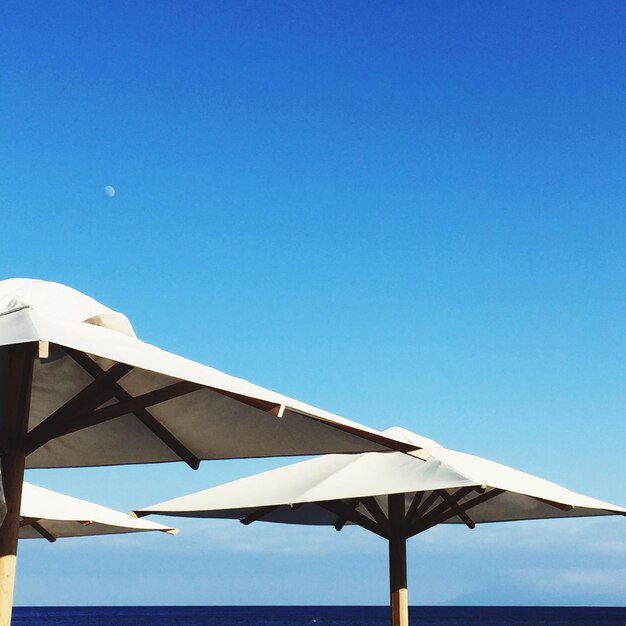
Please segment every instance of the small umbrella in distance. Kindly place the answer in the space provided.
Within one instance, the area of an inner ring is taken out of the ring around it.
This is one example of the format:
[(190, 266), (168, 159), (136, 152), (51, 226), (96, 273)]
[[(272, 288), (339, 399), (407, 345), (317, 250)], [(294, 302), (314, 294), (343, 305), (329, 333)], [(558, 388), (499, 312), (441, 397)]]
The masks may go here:
[(406, 574), (406, 540), (439, 524), (464, 524), (472, 529), (478, 523), (539, 519), (611, 515), (626, 515), (626, 509), (578, 494), (556, 484), (482, 458), (444, 448), (430, 440), (400, 428), (384, 431), (389, 436), (412, 443), (421, 450), (408, 454), (400, 452), (381, 453), (371, 452), (356, 455), (334, 454), (297, 463), (137, 510), (136, 515), (159, 514), (173, 516), (239, 519), (244, 525), (259, 521), (315, 525), (332, 525), (338, 530), (349, 524), (358, 525), (388, 540), (389, 547), (391, 620), (393, 626), (408, 626), (408, 598)]
[(23, 494), (20, 518), (19, 539), (44, 538), (53, 543), (59, 538), (156, 531), (172, 534), (177, 534), (177, 529), (137, 518), (127, 514), (87, 501), (53, 491), (25, 482), (23, 486)]

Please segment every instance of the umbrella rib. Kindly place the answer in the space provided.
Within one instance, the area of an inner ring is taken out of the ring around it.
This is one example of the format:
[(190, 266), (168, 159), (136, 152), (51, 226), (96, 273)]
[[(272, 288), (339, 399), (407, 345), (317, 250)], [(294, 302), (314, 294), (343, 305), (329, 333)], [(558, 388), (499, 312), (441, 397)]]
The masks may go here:
[(272, 505), (261, 507), (239, 520), (243, 525), (248, 525), (260, 519), (282, 506), (281, 504), (277, 505)]
[(304, 410), (286, 405), (284, 409), (302, 416), (307, 417), (313, 420), (324, 424), (328, 426), (357, 436), (361, 439), (364, 439), (380, 445), (389, 450), (393, 450), (407, 453), (422, 449), (418, 446), (395, 439), (389, 438), (382, 434), (374, 432), (365, 431), (351, 425), (340, 423)]
[(348, 520), (347, 513), (354, 510), (359, 504), (359, 498), (353, 499), (351, 503), (346, 505), (347, 509), (344, 513), (337, 515), (337, 518), (334, 524), (334, 526), (337, 531), (341, 531), (347, 522)]
[(80, 422), (79, 427), (90, 426), (104, 422), (128, 414), (134, 413), (134, 411), (147, 408), (186, 395), (203, 388), (205, 386), (199, 384), (187, 381), (181, 381), (159, 389), (135, 396), (116, 404), (103, 407), (82, 415), (76, 421)]
[[(443, 514), (436, 518), (432, 519), (430, 515), (422, 520), (423, 523), (413, 528), (408, 536), (410, 537), (425, 531), (436, 525), (444, 522), (458, 514), (453, 510), (444, 511), (438, 512)], [(463, 511), (467, 511), (496, 497), (505, 492), (501, 489), (493, 489), (466, 502), (459, 506)], [(456, 492), (451, 498), (455, 498), (460, 492)], [(457, 499), (461, 500), (467, 493), (467, 492)], [(470, 492), (473, 489), (468, 488)]]
[(380, 527), (384, 529), (387, 534), (390, 534), (390, 525), (387, 517), (374, 496), (369, 496), (371, 497), (362, 498), (361, 501), (363, 505)]
[(44, 441), (37, 439), (28, 446), (28, 454), (51, 439), (67, 435), (85, 428), (97, 425), (124, 415), (133, 413), (138, 410), (168, 401), (193, 392), (204, 387), (198, 384), (186, 381), (182, 381), (132, 398), (126, 401), (100, 408), (76, 417), (61, 427)]
[[(198, 469), (201, 461), (146, 409), (137, 409), (133, 414), (157, 437), (193, 469)], [(84, 353), (70, 348), (66, 348), (66, 352), (86, 371), (95, 377), (103, 372), (102, 368), (92, 359)], [(133, 396), (128, 392), (119, 384), (115, 382), (115, 397), (120, 401), (129, 401)]]
[(370, 519), (355, 509), (353, 509), (340, 500), (335, 500), (331, 501), (327, 501), (315, 502), (317, 505), (338, 516), (344, 516), (347, 520), (368, 530), (388, 540), (388, 536), (383, 528), (380, 527), (375, 521)]
[(55, 542), (57, 538), (51, 533), (47, 530), (37, 521), (33, 521), (29, 524), (34, 530), (44, 538), (51, 543)]
[(574, 508), (572, 505), (563, 504), (558, 502), (534, 496), (527, 496), (544, 504), (551, 506), (565, 512), (570, 511)]
[(438, 516), (450, 509), (452, 502), (456, 503), (475, 489), (472, 487), (466, 487), (458, 490), (451, 497), (448, 493), (449, 500), (443, 499), (442, 492), (445, 490), (438, 490), (433, 493), (444, 500), (422, 516), (418, 517), (413, 523), (408, 526), (407, 532), (407, 536), (411, 536), (421, 531), (422, 527), (430, 528), (431, 521), (435, 520), (433, 525), (439, 522)]
[(283, 405), (270, 401), (264, 400), (260, 398), (253, 398), (233, 392), (212, 387), (206, 387), (210, 390), (262, 411), (273, 414), (275, 416), (280, 417)]
[(88, 385), (51, 414), (34, 428), (25, 436), (24, 447), (24, 453), (30, 454), (52, 439), (67, 434), (63, 431), (81, 414), (90, 411), (115, 396), (112, 385), (134, 368), (124, 363), (117, 363), (97, 377)]
[(475, 528), (475, 523), (463, 509), (459, 506), (457, 502), (452, 499), (450, 495), (446, 490), (442, 490), (441, 493), (442, 498), (447, 502), (450, 508), (465, 524), (468, 528), (473, 529)]
[(408, 509), (405, 515), (403, 523), (405, 527), (411, 523), (416, 511), (424, 497), (425, 493), (424, 491), (416, 491), (412, 499)]
[(413, 512), (412, 514), (407, 513), (405, 520), (407, 530), (412, 528), (428, 511), (430, 508), (440, 496), (438, 491), (434, 489), (429, 495)]
[(37, 522), (42, 518), (37, 518), (21, 517), (20, 523), (19, 526), (21, 528), (32, 525), (33, 522)]

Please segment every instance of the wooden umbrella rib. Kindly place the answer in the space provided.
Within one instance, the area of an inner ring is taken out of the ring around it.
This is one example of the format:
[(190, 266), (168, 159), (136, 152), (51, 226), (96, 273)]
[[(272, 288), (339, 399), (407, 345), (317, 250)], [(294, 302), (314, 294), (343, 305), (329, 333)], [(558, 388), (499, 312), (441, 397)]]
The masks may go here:
[(283, 505), (271, 505), (267, 506), (261, 507), (239, 520), (241, 524), (248, 525), (260, 519), (277, 509)]
[(139, 409), (133, 412), (133, 413), (143, 424), (181, 459), (194, 470), (198, 469), (201, 460), (195, 455), (177, 438), (165, 427), (146, 409)]
[(359, 504), (360, 500), (356, 498), (346, 505), (346, 510), (344, 513), (337, 515), (337, 518), (334, 524), (334, 526), (337, 531), (341, 531), (347, 522), (349, 521), (347, 515), (352, 511), (356, 509)]
[(542, 498), (535, 496), (529, 496), (528, 497), (547, 505), (565, 512), (570, 511), (574, 508), (573, 506)]
[[(431, 528), (436, 525), (447, 521), (457, 515), (457, 511), (448, 509), (447, 511), (441, 511), (438, 517), (432, 516), (429, 513), (428, 519), (424, 519), (422, 524), (413, 528), (408, 536), (413, 536)], [(458, 506), (465, 512), (498, 496), (504, 492), (504, 490), (498, 489), (492, 489)], [(453, 498), (460, 492), (457, 492), (452, 498)]]
[(116, 363), (108, 370), (104, 371), (89, 384), (34, 428), (26, 435), (23, 448), (26, 455), (31, 453), (52, 439), (59, 437), (67, 426), (79, 415), (92, 410), (114, 397), (114, 386), (118, 380), (127, 374), (133, 367), (122, 363)]
[(265, 412), (270, 413), (276, 416), (280, 414), (282, 405), (278, 403), (248, 396), (213, 387), (206, 387), (209, 389), (224, 396), (228, 397), (242, 403)]
[(344, 516), (347, 520), (368, 530), (384, 538), (388, 539), (388, 533), (373, 520), (364, 515), (355, 509), (352, 509), (341, 500), (334, 500), (332, 501), (324, 501), (316, 502), (317, 505), (338, 516)]
[(56, 541), (56, 537), (41, 525), (41, 522), (33, 521), (30, 525), (35, 531), (48, 541), (52, 543)]
[[(411, 514), (407, 513), (405, 520), (405, 524), (407, 531), (415, 525), (429, 510), (434, 503), (441, 497), (437, 490), (433, 490), (415, 509)], [(412, 508), (413, 502), (411, 506)]]
[(41, 518), (36, 518), (22, 517), (20, 521), (19, 526), (21, 528), (26, 527), (32, 525), (32, 523), (40, 521)]
[[(273, 401), (253, 397), (210, 386), (203, 386), (212, 391), (267, 413), (280, 417), (285, 407), (281, 404)], [(84, 353), (74, 349), (65, 347), (65, 352), (87, 371), (93, 375), (97, 375), (98, 371), (102, 371), (99, 365)], [(122, 391), (126, 390), (120, 387)]]
[(205, 386), (199, 384), (187, 381), (181, 381), (159, 389), (135, 396), (118, 403), (97, 409), (87, 414), (80, 416), (76, 421), (80, 423), (80, 428), (90, 426), (114, 419), (121, 416), (133, 413), (138, 410), (147, 408), (186, 395), (203, 388)]
[(304, 416), (333, 428), (358, 436), (361, 439), (367, 440), (382, 446), (390, 451), (412, 452), (421, 448), (417, 445), (389, 438), (382, 434), (366, 431), (351, 425), (342, 423), (299, 409), (294, 408), (290, 406), (285, 406), (285, 410)]
[(418, 508), (425, 494), (424, 490), (415, 492), (405, 516), (407, 520), (410, 520)]
[[(484, 492), (480, 495), (458, 506), (465, 512), (498, 496), (504, 492), (504, 490), (494, 488), (490, 491)], [(454, 510), (448, 512), (439, 520), (435, 523), (442, 523), (449, 520), (457, 514)]]
[(429, 528), (433, 525), (439, 523), (439, 517), (443, 514), (449, 511), (452, 503), (456, 503), (470, 493), (475, 488), (471, 487), (458, 489), (453, 495), (446, 494), (450, 497), (447, 501), (442, 494), (443, 490), (438, 490), (435, 492), (443, 501), (439, 504), (430, 510), (424, 515), (415, 519), (414, 523), (408, 526), (407, 531), (407, 537), (411, 536), (419, 532), (422, 532), (421, 528)]
[[(188, 448), (165, 427), (145, 408), (134, 411), (133, 414), (157, 437), (185, 462), (194, 469), (198, 469), (201, 460), (193, 454)], [(94, 377), (100, 375), (104, 370), (92, 359), (84, 353), (70, 348), (65, 348), (67, 354), (79, 364), (86, 371)], [(130, 400), (133, 396), (128, 392), (119, 384), (115, 382), (115, 396), (120, 402)]]
[(109, 421), (127, 414), (132, 414), (139, 410), (165, 402), (188, 394), (204, 387), (195, 383), (182, 381), (154, 391), (149, 392), (122, 402), (97, 409), (89, 413), (78, 416), (66, 422), (44, 440), (40, 438), (31, 440), (27, 448), (29, 453), (41, 446), (51, 439), (70, 434), (77, 431)]
[(475, 524), (471, 518), (467, 514), (450, 496), (450, 495), (446, 490), (442, 490), (441, 494), (443, 499), (447, 502), (450, 508), (465, 524), (468, 528), (473, 529), (475, 528)]
[(384, 529), (388, 536), (390, 533), (390, 525), (387, 517), (375, 497), (372, 496), (361, 499), (362, 504), (374, 519), (379, 526)]

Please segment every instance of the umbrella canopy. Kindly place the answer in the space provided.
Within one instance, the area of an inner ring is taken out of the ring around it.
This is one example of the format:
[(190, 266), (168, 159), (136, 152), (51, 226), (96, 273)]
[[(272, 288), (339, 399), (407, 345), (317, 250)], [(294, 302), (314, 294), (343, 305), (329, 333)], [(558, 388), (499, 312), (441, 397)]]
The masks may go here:
[(338, 530), (349, 524), (359, 525), (389, 540), (391, 585), (392, 624), (406, 626), (408, 622), (408, 598), (406, 588), (406, 539), (441, 523), (466, 525), (473, 529), (477, 523), (518, 520), (626, 514), (626, 509), (573, 492), (554, 483), (479, 457), (447, 449), (432, 441), (399, 428), (387, 430), (387, 435), (413, 444), (422, 449), (411, 454), (374, 452), (355, 455), (328, 455), (266, 472), (135, 511), (139, 515), (156, 514), (191, 517), (234, 518), (247, 525), (256, 520), (296, 524), (331, 525)]
[[(139, 341), (127, 317), (68, 287), (55, 283), (26, 279), (0, 280), (0, 433), (1, 472), (8, 513), (0, 528), (0, 626), (6, 626), (10, 621), (21, 494), (24, 468), (95, 466), (182, 460), (196, 469), (202, 459), (214, 459), (399, 449), (408, 449), (406, 442), (395, 441), (370, 428)], [(185, 324), (184, 307), (179, 307), (179, 314), (171, 323)]]
[[(174, 461), (183, 460), (196, 468), (201, 459), (214, 459), (350, 452), (396, 448), (404, 444), (382, 436), (379, 432), (291, 398), (160, 349), (137, 339), (127, 317), (68, 287), (39, 280), (11, 279), (0, 282), (0, 372), (9, 368), (9, 346), (37, 343), (37, 353), (33, 363), (28, 423), (22, 446), (27, 455), (26, 467), (72, 467)], [(173, 323), (184, 324), (184, 311)]]
[(103, 506), (55, 492), (24, 482), (20, 519), (19, 539), (43, 538), (53, 542), (58, 538), (155, 531), (174, 534), (178, 531), (174, 528), (135, 518), (126, 514)]

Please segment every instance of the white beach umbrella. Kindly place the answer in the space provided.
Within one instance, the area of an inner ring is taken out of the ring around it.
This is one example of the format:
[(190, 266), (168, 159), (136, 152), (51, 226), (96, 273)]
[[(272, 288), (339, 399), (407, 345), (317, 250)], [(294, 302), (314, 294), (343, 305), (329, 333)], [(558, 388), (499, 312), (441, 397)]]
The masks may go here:
[(59, 493), (25, 482), (23, 486), (23, 494), (21, 507), (19, 539), (44, 538), (53, 543), (58, 538), (155, 531), (176, 535), (177, 529), (140, 519), (124, 513), (90, 502)]
[[(201, 459), (273, 456), (411, 448), (376, 431), (230, 375), (170, 353), (138, 340), (127, 317), (68, 287), (55, 283), (25, 279), (0, 280), (0, 443), (2, 480), (8, 511), (0, 529), (0, 626), (10, 624), (23, 472), (25, 468), (96, 466), (183, 460), (196, 469)], [(172, 324), (185, 324), (185, 311), (182, 305)]]
[(355, 455), (327, 455), (266, 472), (135, 511), (137, 515), (157, 514), (186, 517), (232, 518), (247, 524), (257, 521), (315, 525), (332, 525), (339, 531), (347, 524), (356, 524), (387, 539), (389, 544), (392, 625), (408, 625), (408, 599), (406, 579), (406, 540), (438, 524), (464, 524), (473, 529), (477, 523), (538, 519), (611, 515), (626, 515), (625, 509), (573, 492), (554, 483), (479, 457), (443, 448), (435, 442), (395, 427), (385, 433), (423, 449), (412, 453), (367, 453)]

